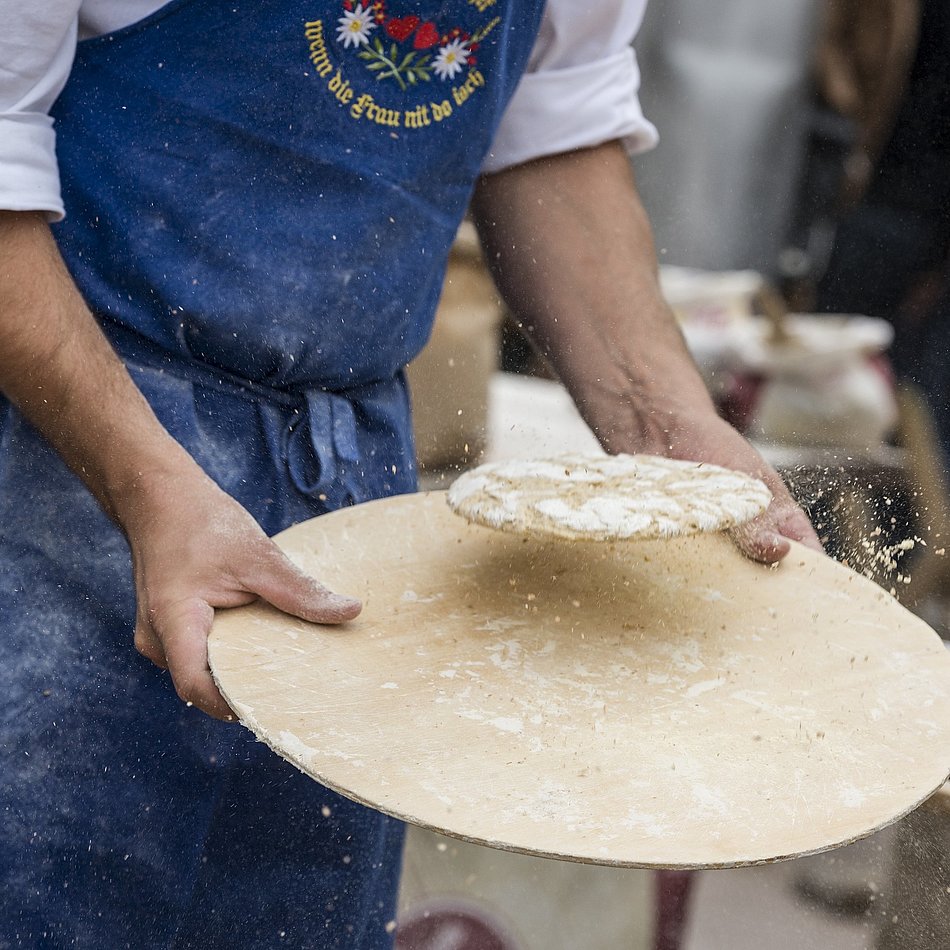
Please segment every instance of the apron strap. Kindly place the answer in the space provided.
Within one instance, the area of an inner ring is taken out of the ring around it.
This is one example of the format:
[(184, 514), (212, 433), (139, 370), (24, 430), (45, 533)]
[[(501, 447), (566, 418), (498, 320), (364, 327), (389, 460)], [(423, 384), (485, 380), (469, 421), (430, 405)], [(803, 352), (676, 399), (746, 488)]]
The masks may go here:
[(357, 468), (360, 458), (356, 411), (361, 403), (371, 403), (389, 395), (399, 384), (398, 378), (372, 382), (339, 390), (317, 387), (295, 390), (280, 389), (248, 379), (198, 360), (188, 360), (161, 350), (136, 335), (125, 332), (114, 333), (110, 327), (109, 334), (114, 347), (126, 363), (170, 374), (179, 379), (242, 399), (267, 403), (284, 409), (289, 417), (285, 434), (287, 472), (294, 485), (302, 494), (322, 500), (331, 495), (344, 503), (352, 503), (356, 498), (339, 499), (339, 489), (343, 474)]

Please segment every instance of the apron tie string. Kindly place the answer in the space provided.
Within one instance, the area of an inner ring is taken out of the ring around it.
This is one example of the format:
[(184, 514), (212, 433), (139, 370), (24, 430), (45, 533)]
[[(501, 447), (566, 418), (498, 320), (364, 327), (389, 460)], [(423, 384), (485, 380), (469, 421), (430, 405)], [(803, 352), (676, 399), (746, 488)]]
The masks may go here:
[(350, 504), (357, 500), (347, 486), (347, 473), (357, 470), (360, 460), (356, 412), (361, 400), (373, 400), (391, 390), (396, 380), (377, 381), (338, 390), (321, 387), (293, 390), (274, 387), (241, 377), (203, 362), (183, 359), (143, 344), (128, 342), (109, 333), (117, 350), (126, 362), (173, 375), (177, 378), (240, 398), (261, 400), (287, 410), (290, 417), (284, 434), (285, 462), (290, 479), (299, 492), (322, 501), (329, 501), (331, 507)]

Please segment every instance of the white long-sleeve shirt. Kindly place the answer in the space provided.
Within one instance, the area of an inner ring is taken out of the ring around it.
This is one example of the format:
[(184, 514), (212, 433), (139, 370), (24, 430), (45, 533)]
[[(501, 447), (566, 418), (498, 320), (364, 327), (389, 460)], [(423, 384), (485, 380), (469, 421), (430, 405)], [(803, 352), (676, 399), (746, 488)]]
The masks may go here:
[[(526, 71), (507, 110), (482, 170), (492, 172), (542, 156), (623, 138), (631, 152), (643, 151), (656, 144), (657, 130), (643, 117), (638, 100), (639, 72), (631, 43), (643, 18), (647, 0), (548, 0), (538, 38)], [(25, 5), (21, 0), (0, 0), (0, 121), (0, 210), (44, 210), (54, 220), (64, 215), (55, 152), (55, 130), (48, 112), (70, 74), (77, 41), (113, 31), (142, 19), (164, 5), (164, 0), (53, 0)]]

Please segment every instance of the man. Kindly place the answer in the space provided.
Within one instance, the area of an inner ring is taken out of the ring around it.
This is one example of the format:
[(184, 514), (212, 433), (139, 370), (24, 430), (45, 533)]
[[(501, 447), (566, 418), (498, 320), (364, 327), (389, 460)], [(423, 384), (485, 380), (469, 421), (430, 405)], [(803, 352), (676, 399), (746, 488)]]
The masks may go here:
[[(789, 536), (816, 542), (772, 470), (715, 413), (659, 293), (649, 232), (620, 139), (643, 148), (654, 136), (636, 104), (636, 66), (627, 45), (643, 12), (639, 4), (477, 1), (393, 3), (187, 0), (55, 1), (27, 14), (7, 0), (4, 166), (20, 185), (4, 190), (0, 234), (0, 386), (5, 394), (0, 465), (0, 624), (3, 630), (3, 893), (0, 947), (383, 947), (390, 943), (401, 831), (398, 824), (334, 796), (251, 742), (230, 717), (207, 669), (206, 640), (214, 609), (262, 598), (308, 621), (339, 623), (356, 616), (360, 605), (297, 571), (266, 535), (332, 508), (415, 487), (403, 366), (426, 341), (449, 245), (470, 198), (501, 287), (607, 449), (705, 459), (760, 474), (777, 494), (771, 510), (741, 540), (747, 552), (766, 561), (783, 556)], [(44, 219), (61, 215), (46, 107), (57, 121), (57, 157), (67, 215), (52, 235)], [(81, 42), (70, 74), (78, 12)]]

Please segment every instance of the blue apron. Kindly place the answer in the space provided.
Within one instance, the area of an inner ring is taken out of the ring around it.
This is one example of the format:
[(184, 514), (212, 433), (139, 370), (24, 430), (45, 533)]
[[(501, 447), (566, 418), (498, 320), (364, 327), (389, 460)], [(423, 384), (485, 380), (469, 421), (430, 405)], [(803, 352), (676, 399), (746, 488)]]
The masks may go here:
[[(428, 339), (448, 250), (500, 117), (527, 62), (543, 7), (541, 0), (400, 0), (372, 3), (276, 0), (174, 0), (138, 25), (80, 44), (72, 77), (54, 109), (67, 218), (55, 231), (69, 270), (161, 421), (210, 474), (272, 533), (329, 509), (415, 488), (415, 472), (404, 367)], [(373, 948), (390, 946), (402, 832), (399, 824), (337, 797), (278, 760), (240, 727), (217, 723), (178, 702), (169, 679), (132, 648), (134, 600), (127, 546), (82, 487), (14, 408), (0, 403), (0, 806), (0, 947), (308, 947)]]

